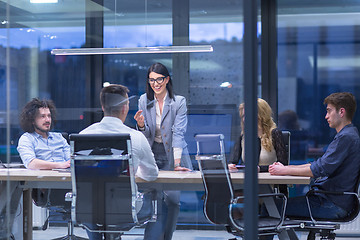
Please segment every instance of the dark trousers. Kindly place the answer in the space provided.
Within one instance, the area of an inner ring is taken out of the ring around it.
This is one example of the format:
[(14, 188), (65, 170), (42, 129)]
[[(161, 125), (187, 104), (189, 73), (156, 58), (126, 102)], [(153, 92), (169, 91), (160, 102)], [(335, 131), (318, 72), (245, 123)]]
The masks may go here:
[[(179, 212), (180, 210), (180, 191), (164, 191), (161, 193), (159, 193), (158, 202), (158, 214), (157, 221), (148, 223), (145, 228), (145, 233), (144, 240), (171, 240), (173, 233), (175, 230)], [(156, 162), (160, 170), (170, 170), (170, 163), (166, 156), (165, 150), (163, 144), (154, 142), (152, 149), (153, 151)]]

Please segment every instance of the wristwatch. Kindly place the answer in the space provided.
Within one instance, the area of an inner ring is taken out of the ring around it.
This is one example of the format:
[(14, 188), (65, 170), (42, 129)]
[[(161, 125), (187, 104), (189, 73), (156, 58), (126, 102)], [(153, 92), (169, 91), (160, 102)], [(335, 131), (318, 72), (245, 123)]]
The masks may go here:
[(174, 168), (180, 167), (180, 163), (176, 164), (175, 163)]

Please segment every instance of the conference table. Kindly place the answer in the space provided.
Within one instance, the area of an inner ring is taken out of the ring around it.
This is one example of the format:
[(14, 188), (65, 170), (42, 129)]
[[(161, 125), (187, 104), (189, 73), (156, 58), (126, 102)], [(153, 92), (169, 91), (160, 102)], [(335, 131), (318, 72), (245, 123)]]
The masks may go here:
[[(23, 196), (23, 236), (25, 240), (32, 240), (32, 207), (31, 190), (32, 188), (71, 189), (71, 175), (70, 171), (58, 170), (40, 170), (18, 169), (0, 169), (0, 181), (2, 182), (0, 196), (4, 196), (5, 186), (8, 186), (10, 192), (16, 189), (21, 189)], [(159, 190), (172, 190), (195, 191), (204, 191), (201, 175), (199, 171), (186, 172), (174, 171), (160, 171), (157, 180), (150, 182), (145, 181), (139, 178), (135, 178), (139, 189), (152, 188)], [(259, 173), (258, 175), (259, 191), (266, 192), (271, 191), (271, 186), (275, 184), (310, 184), (310, 177), (288, 176), (273, 176), (268, 173)], [(244, 172), (233, 172), (231, 175), (232, 182), (235, 188), (243, 186), (244, 182)], [(278, 237), (281, 239), (297, 239), (296, 234), (291, 234), (292, 236)], [(2, 201), (0, 205), (0, 209), (3, 209), (6, 201)], [(274, 213), (278, 211), (273, 203), (273, 207)]]

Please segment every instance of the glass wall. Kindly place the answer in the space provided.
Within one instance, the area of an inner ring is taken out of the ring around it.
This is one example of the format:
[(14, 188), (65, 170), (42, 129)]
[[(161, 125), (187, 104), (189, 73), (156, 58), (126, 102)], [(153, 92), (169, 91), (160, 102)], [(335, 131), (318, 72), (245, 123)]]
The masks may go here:
[[(137, 99), (145, 92), (147, 68), (153, 63), (160, 62), (167, 66), (173, 79), (175, 93), (187, 97), (188, 123), (186, 137), (191, 159), (194, 160), (196, 149), (194, 138), (195, 133), (224, 133), (226, 152), (229, 157), (233, 145), (239, 131), (238, 105), (243, 101), (243, 33), (242, 0), (224, 2), (199, 0), (186, 2), (180, 1), (147, 0), (143, 1), (108, 0), (99, 1), (81, 0), (77, 1), (63, 0), (56, 3), (37, 3), (21, 0), (0, 1), (0, 53), (1, 57), (0, 76), (0, 160), (4, 162), (21, 162), (16, 149), (19, 139), (23, 132), (19, 125), (19, 115), (25, 104), (33, 98), (52, 99), (57, 107), (57, 123), (54, 130), (58, 132), (77, 133), (92, 123), (100, 120), (102, 116), (98, 95), (103, 85), (109, 83), (119, 83), (128, 87), (133, 98), (130, 102), (130, 109), (126, 124), (131, 127), (136, 126), (133, 116), (137, 109)], [(107, 55), (101, 56), (59, 56), (51, 55), (51, 49), (91, 47), (102, 47), (109, 48), (181, 45), (208, 45), (213, 45), (214, 51), (210, 53), (152, 54)], [(202, 193), (184, 192), (181, 198), (182, 207), (178, 225), (208, 224), (202, 213)], [(193, 161), (194, 168), (197, 169), (197, 163)], [(51, 220), (50, 225), (59, 221)], [(12, 232), (22, 232), (13, 228)]]
[[(0, 2), (0, 120), (0, 161), (5, 162), (21, 162), (16, 149), (19, 138), (23, 132), (19, 125), (19, 114), (24, 105), (34, 97), (52, 99), (57, 106), (58, 114), (54, 131), (76, 133), (102, 117), (98, 94), (103, 85), (109, 83), (125, 84), (130, 90), (130, 109), (126, 124), (133, 128), (135, 124), (133, 116), (137, 109), (137, 99), (145, 92), (147, 68), (153, 63), (160, 62), (167, 66), (173, 78), (175, 93), (186, 96), (188, 111), (188, 123), (186, 139), (192, 160), (196, 150), (193, 136), (197, 133), (224, 133), (226, 152), (229, 157), (239, 131), (238, 104), (243, 101), (243, 17), (241, 0), (230, 1), (196, 0), (187, 2), (155, 0), (135, 1), (116, 0), (90, 1), (83, 0), (75, 1), (63, 0), (56, 3), (32, 3), (32, 1), (11, 0)], [(304, 1), (278, 0), (278, 110), (279, 128), (291, 130), (291, 163), (298, 164), (311, 161), (322, 153), (335, 133), (324, 120), (325, 110), (322, 101), (329, 94), (336, 91), (351, 91), (356, 97), (360, 90), (357, 81), (358, 70), (359, 5), (352, 1)], [(107, 55), (101, 56), (55, 56), (50, 53), (53, 48), (105, 47), (135, 47), (181, 45), (200, 45), (211, 44), (215, 50), (210, 53)], [(182, 193), (182, 210), (178, 224), (207, 224), (202, 213), (201, 193)], [(356, 126), (360, 121), (358, 112), (354, 120)], [(192, 165), (197, 168), (195, 160)]]
[[(119, 83), (128, 87), (132, 98), (126, 124), (131, 127), (135, 126), (134, 115), (138, 108), (137, 101), (145, 91), (148, 67), (157, 61), (166, 65), (172, 75), (175, 93), (187, 97), (188, 121), (186, 140), (192, 161), (196, 150), (194, 135), (198, 133), (221, 133), (225, 135), (226, 154), (229, 158), (240, 129), (238, 106), (243, 100), (243, 5), (243, 0), (222, 1), (208, 0), (175, 1), (155, 0), (134, 1), (118, 0), (63, 0), (56, 3), (34, 3), (22, 0), (0, 0), (0, 161), (5, 162), (21, 162), (16, 148), (23, 131), (19, 125), (19, 115), (24, 105), (34, 97), (52, 99), (57, 106), (58, 114), (54, 131), (72, 133), (77, 133), (92, 123), (100, 120), (103, 116), (99, 101), (99, 92), (106, 83)], [(291, 164), (299, 164), (311, 161), (322, 154), (335, 133), (324, 120), (325, 110), (322, 101), (328, 95), (337, 91), (350, 91), (357, 97), (360, 91), (357, 79), (359, 68), (359, 19), (360, 8), (356, 1), (349, 0), (343, 1), (330, 0), (310, 1), (278, 0), (277, 12), (278, 64), (278, 126), (291, 131)], [(117, 48), (180, 45), (204, 45), (213, 45), (214, 51), (210, 53), (137, 54), (92, 56), (51, 56), (51, 49), (91, 47)], [(202, 193), (184, 192), (181, 199), (181, 212), (178, 225), (208, 224), (202, 213)], [(354, 119), (354, 123), (359, 126), (359, 110)], [(193, 167), (197, 169), (197, 163), (193, 161)]]

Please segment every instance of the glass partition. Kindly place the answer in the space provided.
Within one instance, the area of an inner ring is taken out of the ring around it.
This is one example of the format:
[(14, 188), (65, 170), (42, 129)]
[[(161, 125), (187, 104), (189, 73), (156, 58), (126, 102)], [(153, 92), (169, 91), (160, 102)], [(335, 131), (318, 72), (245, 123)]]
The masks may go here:
[[(185, 137), (192, 161), (196, 150), (194, 138), (195, 133), (221, 133), (225, 135), (225, 151), (229, 160), (235, 142), (240, 133), (240, 119), (237, 106), (243, 101), (243, 81), (243, 0), (225, 1), (205, 0), (183, 1), (146, 0), (142, 1), (110, 0), (64, 0), (53, 3), (18, 0), (2, 0), (0, 4), (0, 156), (2, 162), (21, 162), (16, 147), (23, 132), (19, 124), (19, 115), (24, 105), (34, 97), (52, 99), (58, 110), (55, 132), (77, 133), (92, 123), (99, 121), (103, 115), (99, 101), (99, 93), (102, 87), (109, 83), (119, 83), (128, 87), (132, 98), (126, 124), (131, 127), (135, 126), (134, 115), (138, 108), (138, 99), (146, 90), (147, 69), (155, 62), (161, 62), (168, 68), (173, 79), (175, 93), (187, 97), (188, 123)], [(321, 155), (335, 133), (324, 120), (325, 109), (322, 103), (325, 97), (334, 91), (351, 91), (356, 97), (360, 91), (357, 77), (359, 69), (358, 48), (360, 7), (353, 0), (339, 1), (334, 0), (306, 1), (279, 0), (277, 10), (278, 36), (278, 126), (291, 131), (291, 163), (298, 164), (310, 161)], [(214, 51), (210, 53), (137, 54), (93, 56), (56, 56), (49, 54), (52, 49), (91, 47), (149, 47), (171, 45), (213, 45)], [(178, 226), (191, 225), (198, 228), (207, 222), (202, 213), (202, 193), (184, 193), (181, 200), (182, 208)], [(22, 227), (15, 224), (10, 232), (18, 236)], [(2, 215), (0, 220), (12, 225), (9, 215)], [(60, 219), (50, 220), (50, 227), (54, 224), (65, 224)], [(359, 110), (354, 119), (355, 125), (359, 125)], [(197, 169), (197, 163), (193, 160), (193, 166)], [(13, 222), (19, 221), (17, 216)]]
[[(243, 101), (243, 33), (242, 0), (225, 2), (200, 0), (184, 2), (180, 1), (146, 0), (142, 1), (109, 0), (97, 1), (83, 0), (75, 1), (65, 0), (52, 2), (38, 1), (9, 0), (0, 2), (1, 17), (0, 22), (0, 53), (2, 61), (0, 67), (0, 143), (1, 147), (0, 160), (8, 162), (22, 162), (16, 149), (20, 136), (24, 133), (19, 124), (19, 116), (25, 104), (33, 98), (52, 99), (57, 107), (57, 122), (53, 131), (60, 132), (77, 133), (92, 123), (100, 120), (103, 116), (99, 101), (99, 93), (102, 87), (109, 83), (118, 83), (127, 86), (130, 91), (130, 96), (135, 96), (130, 102), (130, 110), (125, 124), (131, 127), (135, 127), (134, 115), (138, 108), (137, 101), (140, 95), (145, 93), (147, 70), (152, 63), (161, 62), (168, 68), (173, 79), (175, 94), (186, 96), (188, 112), (188, 124), (185, 139), (187, 143), (194, 168), (197, 169), (197, 163), (193, 160), (196, 150), (194, 135), (198, 133), (221, 133), (225, 135), (225, 147), (228, 158), (238, 135), (240, 122), (237, 106)], [(55, 56), (50, 53), (52, 49), (91, 47), (103, 47), (108, 48), (166, 46), (170, 45), (212, 45), (215, 50), (211, 53), (136, 54), (122, 55), (86, 56)], [(182, 193), (181, 202), (182, 206), (178, 226), (191, 225), (195, 228), (208, 223), (203, 215), (201, 198), (203, 192)], [(8, 232), (21, 239), (22, 227), (11, 222), (7, 216), (9, 227)], [(50, 228), (55, 225), (65, 226), (66, 222), (62, 221), (60, 217), (50, 218)], [(47, 231), (42, 232), (34, 231), (34, 240), (38, 234), (47, 236)], [(15, 217), (14, 223), (21, 222), (20, 217)], [(34, 222), (35, 229), (43, 226)]]

